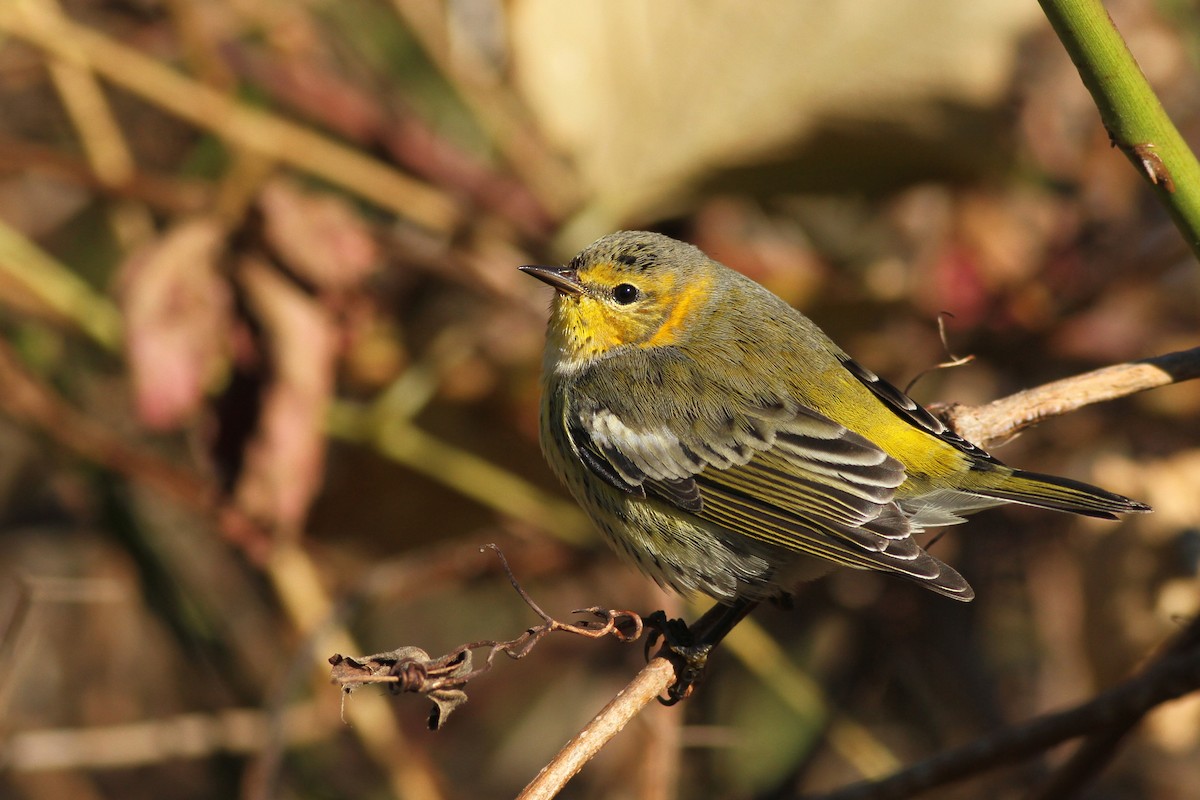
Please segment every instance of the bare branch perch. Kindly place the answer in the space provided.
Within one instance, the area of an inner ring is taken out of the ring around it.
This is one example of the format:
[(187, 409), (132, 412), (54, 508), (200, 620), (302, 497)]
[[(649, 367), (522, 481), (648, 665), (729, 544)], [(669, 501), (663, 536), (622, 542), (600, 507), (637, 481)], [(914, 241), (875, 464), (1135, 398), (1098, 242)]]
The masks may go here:
[(675, 666), (668, 658), (659, 656), (653, 659), (572, 739), (559, 752), (522, 791), (517, 800), (545, 800), (556, 796), (565, 784), (611, 739), (647, 705), (670, 687), (676, 680)]
[(940, 415), (947, 424), (963, 437), (984, 447), (1003, 441), (1044, 419), (1065, 414), (1085, 406), (1200, 377), (1200, 347), (1103, 368), (1025, 390), (980, 406), (948, 405), (942, 407)]

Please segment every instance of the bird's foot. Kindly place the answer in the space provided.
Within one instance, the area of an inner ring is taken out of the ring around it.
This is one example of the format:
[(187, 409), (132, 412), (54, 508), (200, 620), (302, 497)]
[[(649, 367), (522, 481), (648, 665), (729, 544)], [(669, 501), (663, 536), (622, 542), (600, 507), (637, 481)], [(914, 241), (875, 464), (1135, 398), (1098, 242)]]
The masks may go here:
[(677, 678), (674, 684), (668, 689), (666, 697), (660, 697), (659, 701), (664, 705), (671, 706), (690, 696), (698, 685), (706, 669), (709, 655), (715, 643), (699, 641), (682, 619), (670, 619), (660, 609), (644, 618), (645, 625), (650, 632), (647, 638), (646, 655), (649, 659), (651, 648), (661, 640), (662, 644), (659, 653), (670, 659), (675, 665)]

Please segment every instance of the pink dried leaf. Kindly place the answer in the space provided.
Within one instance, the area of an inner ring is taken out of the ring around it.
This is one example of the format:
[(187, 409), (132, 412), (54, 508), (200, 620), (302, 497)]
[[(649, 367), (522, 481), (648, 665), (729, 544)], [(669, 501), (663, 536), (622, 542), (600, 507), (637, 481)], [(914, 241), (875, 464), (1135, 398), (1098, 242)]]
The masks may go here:
[(247, 257), (242, 263), (238, 275), (252, 313), (261, 326), (272, 366), (271, 382), (265, 393), (258, 427), (247, 446), (243, 471), (234, 490), (235, 503), (251, 517), (281, 531), (299, 531), (321, 482), (325, 455), (324, 422), (333, 389), (338, 339), (336, 329), (325, 308), (264, 262)]
[(275, 254), (301, 278), (322, 290), (343, 291), (359, 284), (373, 271), (379, 259), (378, 247), (367, 226), (349, 204), (336, 196), (303, 191), (294, 183), (285, 179), (277, 179), (266, 185), (259, 200), (264, 219), (264, 235)]
[(186, 423), (200, 406), (206, 389), (227, 362), (226, 334), (230, 327), (231, 302), (229, 289), (218, 268), (225, 240), (225, 229), (213, 218), (197, 218), (182, 222), (134, 254), (122, 267), (119, 277), (121, 302), (126, 324), (125, 344), (138, 416), (146, 426), (158, 430), (176, 429)]

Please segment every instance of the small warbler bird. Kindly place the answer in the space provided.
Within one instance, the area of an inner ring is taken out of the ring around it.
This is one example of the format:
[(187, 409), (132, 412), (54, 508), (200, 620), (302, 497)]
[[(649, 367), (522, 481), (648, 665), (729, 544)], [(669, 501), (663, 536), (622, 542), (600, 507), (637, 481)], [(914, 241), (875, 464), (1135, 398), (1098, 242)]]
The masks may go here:
[(703, 592), (726, 604), (786, 597), (798, 582), (819, 576), (835, 565), (892, 572), (955, 600), (970, 601), (975, 592), (959, 573), (921, 548), (913, 537), (929, 528), (964, 522), (963, 515), (1000, 504), (1017, 503), (1111, 520), (1117, 512), (1150, 511), (1146, 505), (1078, 481), (1012, 469), (956, 434), (897, 388), (854, 361), (809, 320), (762, 286), (709, 258), (696, 247), (649, 232), (620, 232), (603, 237), (582, 251), (566, 267), (524, 266), (520, 269), (555, 288), (545, 352), (540, 427), (542, 448), (554, 471), (616, 549), (663, 585), (684, 593)]

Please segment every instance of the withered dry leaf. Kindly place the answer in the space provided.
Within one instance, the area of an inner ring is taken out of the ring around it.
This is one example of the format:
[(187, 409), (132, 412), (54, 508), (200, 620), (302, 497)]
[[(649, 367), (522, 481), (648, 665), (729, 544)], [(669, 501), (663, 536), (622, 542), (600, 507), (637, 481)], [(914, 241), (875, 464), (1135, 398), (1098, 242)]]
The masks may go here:
[(452, 712), (467, 702), (468, 696), (461, 687), (473, 671), (473, 660), (470, 648), (458, 650), (448, 656), (433, 659), (423, 649), (413, 646), (405, 646), (394, 650), (367, 656), (351, 657), (336, 654), (330, 658), (332, 680), (341, 686), (345, 697), (360, 686), (369, 683), (384, 682), (393, 693), (416, 692), (424, 695), (434, 703), (427, 722), (429, 730), (438, 730), (443, 726)]
[(183, 221), (137, 252), (122, 266), (118, 279), (126, 329), (125, 346), (130, 368), (138, 416), (147, 427), (160, 430), (174, 429), (185, 423), (201, 405), (205, 391), (227, 360), (227, 333), (230, 327), (231, 304), (229, 287), (218, 269), (225, 241), (225, 230), (218, 221), (208, 216)]
[(246, 257), (240, 263), (238, 278), (251, 310), (264, 333), (271, 369), (257, 430), (246, 449), (245, 466), (234, 490), (235, 504), (252, 517), (279, 531), (294, 532), (301, 526), (322, 478), (325, 448), (324, 419), (333, 388), (338, 335), (326, 309), (263, 261)]
[(302, 279), (324, 291), (342, 291), (361, 283), (377, 265), (379, 258), (378, 248), (365, 223), (346, 201), (327, 193), (309, 193), (287, 179), (276, 179), (265, 185), (259, 201), (264, 220), (264, 233), (268, 243), (278, 257)]

